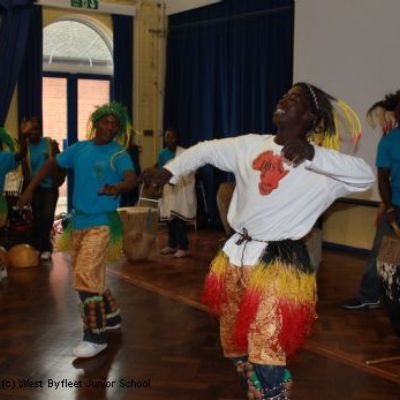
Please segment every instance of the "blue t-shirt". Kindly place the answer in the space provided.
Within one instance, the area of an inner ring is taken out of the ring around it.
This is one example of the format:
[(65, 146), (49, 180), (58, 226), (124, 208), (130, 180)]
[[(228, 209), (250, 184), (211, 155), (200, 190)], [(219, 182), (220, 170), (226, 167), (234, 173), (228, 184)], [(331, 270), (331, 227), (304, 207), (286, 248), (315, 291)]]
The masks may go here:
[(174, 158), (176, 153), (171, 151), (167, 146), (160, 151), (158, 158), (157, 164), (159, 168), (161, 168), (169, 161)]
[(0, 151), (0, 196), (3, 192), (3, 191), (5, 179), (6, 174), (16, 168), (18, 164), (15, 159), (16, 154), (13, 152), (8, 152)]
[(392, 193), (392, 203), (400, 208), (400, 128), (396, 128), (380, 139), (378, 147), (376, 165), (379, 168), (386, 168), (390, 169), (390, 174)]
[(135, 171), (132, 162), (128, 154), (121, 145), (114, 142), (104, 145), (97, 145), (92, 141), (84, 141), (76, 143), (55, 157), (59, 167), (73, 169), (74, 173), (73, 206), (75, 213), (73, 220), (73, 227), (76, 229), (84, 229), (94, 226), (109, 225), (106, 213), (112, 211), (116, 210), (119, 204), (120, 196), (100, 195), (97, 192), (107, 184), (113, 185), (121, 182), (126, 171)]
[[(43, 165), (50, 157), (49, 150), (49, 145), (47, 139), (41, 138), (39, 142), (34, 144), (30, 143), (29, 144), (31, 175), (32, 179), (37, 173)], [(39, 184), (40, 187), (48, 188), (52, 188), (54, 186), (50, 176), (49, 176), (42, 180)]]

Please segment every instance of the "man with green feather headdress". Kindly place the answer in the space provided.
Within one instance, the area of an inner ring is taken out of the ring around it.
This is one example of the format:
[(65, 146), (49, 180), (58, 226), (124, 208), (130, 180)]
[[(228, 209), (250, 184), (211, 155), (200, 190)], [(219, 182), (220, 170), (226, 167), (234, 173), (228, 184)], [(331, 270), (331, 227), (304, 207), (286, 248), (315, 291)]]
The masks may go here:
[(53, 159), (49, 159), (38, 172), (20, 199), (21, 205), (31, 201), (33, 191), (40, 181), (53, 171), (57, 166), (74, 171), (73, 211), (71, 221), (66, 229), (58, 247), (61, 251), (67, 243), (72, 253), (73, 271), (73, 286), (78, 293), (82, 304), (84, 331), (83, 341), (73, 351), (74, 356), (86, 358), (95, 356), (107, 347), (106, 336), (107, 331), (120, 328), (121, 320), (119, 307), (105, 283), (105, 265), (110, 258), (118, 259), (121, 254), (122, 226), (117, 210), (120, 194), (130, 190), (137, 184), (137, 177), (130, 158), (122, 144), (127, 143), (127, 135), (130, 130), (129, 119), (125, 107), (115, 101), (98, 107), (90, 116), (89, 125), (89, 140), (79, 142), (72, 145)]

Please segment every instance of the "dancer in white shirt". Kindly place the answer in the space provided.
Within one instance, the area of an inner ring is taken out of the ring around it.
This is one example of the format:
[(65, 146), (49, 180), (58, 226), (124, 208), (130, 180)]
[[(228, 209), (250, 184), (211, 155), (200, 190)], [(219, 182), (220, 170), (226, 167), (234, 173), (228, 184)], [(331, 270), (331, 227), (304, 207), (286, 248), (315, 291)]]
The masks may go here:
[(221, 340), (225, 356), (234, 360), (250, 399), (288, 399), (292, 381), (291, 373), (286, 369), (286, 357), (300, 348), (316, 317), (315, 308), (317, 298), (315, 275), (302, 239), (310, 230), (320, 215), (339, 197), (368, 189), (375, 179), (372, 170), (362, 159), (340, 153), (336, 150), (345, 139), (344, 134), (351, 133), (357, 141), (360, 136), (360, 125), (357, 115), (345, 104), (312, 85), (298, 82), (279, 101), (274, 116), (277, 132), (276, 136), (252, 134), (231, 138), (200, 143), (190, 148), (160, 170), (148, 170), (143, 175), (144, 181), (157, 186), (176, 182), (181, 176), (206, 164), (211, 164), (220, 169), (235, 173), (236, 186), (228, 213), (228, 220), (235, 232), (212, 262), (210, 271), (206, 279), (203, 300), (220, 319)]

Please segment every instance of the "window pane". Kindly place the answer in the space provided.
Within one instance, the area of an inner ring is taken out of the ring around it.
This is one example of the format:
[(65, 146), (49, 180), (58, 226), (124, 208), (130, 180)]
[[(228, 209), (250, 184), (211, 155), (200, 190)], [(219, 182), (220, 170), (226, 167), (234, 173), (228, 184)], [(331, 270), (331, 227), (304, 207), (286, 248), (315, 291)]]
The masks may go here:
[[(59, 78), (43, 77), (43, 133), (45, 137), (50, 137), (54, 139), (58, 142), (61, 152), (63, 148), (63, 140), (67, 138), (67, 78)], [(56, 211), (56, 215), (67, 210), (67, 183), (65, 182), (60, 188), (60, 193)]]
[(45, 27), (43, 33), (43, 64), (44, 70), (59, 71), (70, 71), (86, 73), (95, 73), (112, 74), (113, 65), (111, 41), (93, 27), (88, 24), (72, 20), (55, 22)]
[(88, 120), (95, 107), (101, 105), (110, 101), (110, 81), (106, 80), (80, 79), (78, 81), (78, 140), (85, 140), (87, 137), (87, 126)]

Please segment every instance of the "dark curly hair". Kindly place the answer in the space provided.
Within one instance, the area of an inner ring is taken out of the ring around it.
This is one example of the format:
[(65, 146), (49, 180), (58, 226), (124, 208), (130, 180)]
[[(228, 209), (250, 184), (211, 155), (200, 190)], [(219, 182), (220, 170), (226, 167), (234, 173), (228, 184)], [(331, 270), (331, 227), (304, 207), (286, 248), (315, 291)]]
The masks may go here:
[(307, 95), (312, 112), (315, 116), (310, 129), (316, 133), (320, 133), (324, 132), (329, 135), (334, 135), (336, 129), (332, 101), (337, 101), (336, 98), (317, 87), (306, 82), (299, 82), (292, 85), (295, 87), (300, 87), (306, 95)]
[(395, 91), (397, 92), (390, 93), (385, 95), (384, 99), (381, 100), (375, 103), (368, 109), (367, 114), (367, 118), (372, 118), (372, 113), (378, 108), (382, 108), (387, 111), (394, 112), (400, 105), (400, 90)]

